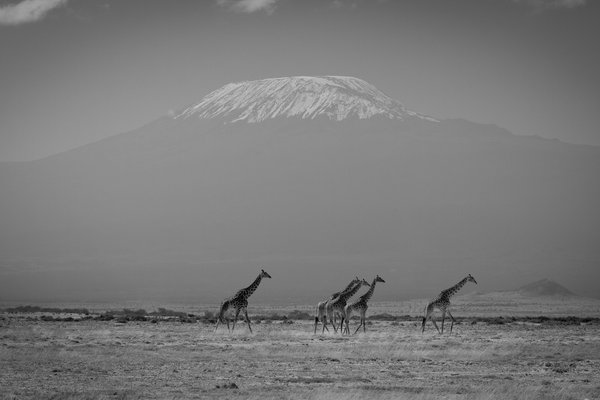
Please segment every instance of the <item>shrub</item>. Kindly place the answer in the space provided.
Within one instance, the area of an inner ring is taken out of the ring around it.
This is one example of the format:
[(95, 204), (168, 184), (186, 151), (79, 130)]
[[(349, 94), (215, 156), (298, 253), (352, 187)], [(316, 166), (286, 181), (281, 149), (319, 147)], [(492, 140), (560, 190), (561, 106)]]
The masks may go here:
[(394, 321), (398, 318), (388, 313), (381, 313), (383, 314), (378, 314), (367, 317), (368, 320), (372, 320), (389, 321)]
[(289, 313), (287, 317), (288, 319), (299, 320), (311, 320), (314, 318), (309, 313), (297, 310), (293, 310), (293, 311)]

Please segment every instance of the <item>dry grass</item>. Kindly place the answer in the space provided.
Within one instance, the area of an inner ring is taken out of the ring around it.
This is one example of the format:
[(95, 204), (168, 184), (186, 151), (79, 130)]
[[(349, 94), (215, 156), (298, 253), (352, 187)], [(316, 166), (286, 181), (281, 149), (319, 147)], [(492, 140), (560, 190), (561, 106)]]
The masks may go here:
[(312, 335), (312, 322), (256, 324), (252, 335), (243, 324), (233, 334), (224, 329), (215, 334), (211, 325), (168, 322), (125, 324), (95, 321), (67, 322), (44, 322), (8, 317), (0, 321), (0, 399), (200, 399), (204, 398), (351, 399), (357, 398), (394, 399), (600, 399), (600, 328), (597, 324), (577, 326), (547, 326), (531, 324), (506, 324), (501, 326), (482, 324), (459, 324), (452, 335), (440, 336), (431, 329), (422, 334), (418, 323), (376, 322), (367, 326), (367, 333), (346, 337), (331, 334)]

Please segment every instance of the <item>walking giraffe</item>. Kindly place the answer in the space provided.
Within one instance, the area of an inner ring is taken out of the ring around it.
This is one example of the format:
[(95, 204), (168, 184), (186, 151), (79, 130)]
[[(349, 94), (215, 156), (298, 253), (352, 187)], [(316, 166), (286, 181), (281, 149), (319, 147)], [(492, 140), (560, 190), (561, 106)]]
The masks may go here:
[[(449, 310), (450, 304), (450, 298), (454, 295), (469, 281), (477, 284), (476, 280), (469, 273), (469, 275), (453, 286), (443, 291), (427, 305), (425, 315), (422, 321), (422, 332), (424, 332), (426, 322), (430, 318), (439, 333), (443, 333), (445, 316), (446, 311), (450, 317), (452, 321), (450, 333), (451, 333), (455, 320)], [(436, 307), (442, 312), (442, 327), (441, 332), (432, 316), (432, 314)]]
[(248, 299), (255, 291), (263, 278), (271, 278), (271, 276), (263, 270), (261, 268), (261, 272), (251, 285), (238, 291), (235, 295), (227, 299), (225, 299), (221, 305), (215, 329), (216, 332), (220, 323), (226, 322), (229, 331), (229, 321), (225, 314), (231, 306), (235, 310), (235, 316), (231, 330), (233, 332), (237, 320), (240, 312), (243, 311), (250, 332), (252, 332), (250, 321), (247, 313)]
[[(341, 294), (341, 293), (350, 289), (361, 280), (356, 276), (342, 291), (332, 294), (329, 299), (319, 302), (316, 307), (315, 323), (314, 328), (314, 333), (316, 334), (317, 327), (320, 320), (323, 325), (322, 334), (327, 329), (328, 333), (329, 331), (327, 327), (327, 321), (326, 306), (328, 302), (333, 300)], [(335, 320), (331, 320), (332, 325), (335, 325)]]
[(353, 312), (357, 310), (360, 314), (360, 323), (355, 332), (353, 333), (356, 334), (362, 325), (363, 329), (363, 332), (366, 332), (366, 321), (365, 317), (368, 306), (368, 301), (372, 296), (374, 292), (377, 282), (386, 283), (378, 274), (374, 279), (370, 286), (369, 290), (359, 298), (359, 300), (352, 304), (346, 305), (342, 318), (342, 326), (344, 321), (346, 322), (345, 332), (349, 334), (349, 321)]
[[(342, 292), (338, 297), (328, 302), (326, 306), (327, 316), (332, 322), (336, 314), (340, 316), (340, 319), (343, 315), (344, 309), (348, 301), (363, 285), (370, 286), (370, 284), (365, 280), (363, 279), (360, 281), (351, 288), (347, 290)], [(331, 323), (334, 328), (334, 332), (337, 333), (337, 328), (335, 323)], [(340, 333), (342, 330), (342, 326), (340, 323)]]

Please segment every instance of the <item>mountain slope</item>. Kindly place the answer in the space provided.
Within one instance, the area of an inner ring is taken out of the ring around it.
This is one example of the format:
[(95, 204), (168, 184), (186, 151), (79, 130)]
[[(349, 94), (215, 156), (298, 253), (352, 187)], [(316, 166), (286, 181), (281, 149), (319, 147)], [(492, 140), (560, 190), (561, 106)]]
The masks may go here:
[[(600, 168), (600, 150), (594, 147), (569, 145), (555, 141), (516, 136), (498, 127), (457, 120), (434, 121), (409, 114), (394, 119), (384, 112), (361, 120), (357, 110), (341, 120), (329, 117), (330, 107), (304, 109), (307, 114), (249, 113), (246, 119), (239, 119), (248, 109), (261, 110), (263, 92), (256, 93), (241, 106), (226, 113), (218, 104), (229, 105), (235, 96), (194, 109), (200, 114), (180, 112), (174, 117), (164, 117), (141, 128), (38, 161), (0, 165), (0, 297), (57, 299), (61, 296), (104, 298), (185, 298), (214, 302), (233, 285), (252, 278), (259, 264), (273, 275), (273, 287), (255, 294), (257, 301), (295, 300), (308, 301), (336, 288), (340, 277), (379, 273), (391, 284), (381, 288), (381, 298), (418, 297), (437, 291), (467, 272), (474, 274), (484, 290), (506, 287), (524, 270), (532, 276), (553, 276), (583, 294), (594, 294), (597, 273), (600, 190), (596, 175)], [(370, 97), (365, 89), (346, 104), (376, 103), (377, 93)], [(252, 115), (269, 117), (251, 122)]]

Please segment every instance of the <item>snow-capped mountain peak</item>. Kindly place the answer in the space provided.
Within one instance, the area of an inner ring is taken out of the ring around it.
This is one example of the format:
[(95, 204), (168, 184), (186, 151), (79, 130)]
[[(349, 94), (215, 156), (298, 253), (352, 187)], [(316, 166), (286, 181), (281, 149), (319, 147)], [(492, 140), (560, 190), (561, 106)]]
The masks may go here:
[(324, 76), (318, 77), (296, 76), (232, 83), (228, 84), (210, 93), (199, 102), (188, 107), (174, 116), (175, 119), (186, 119), (192, 117), (203, 119), (221, 118), (228, 122), (245, 121), (251, 123), (259, 122), (269, 119), (285, 117), (298, 117), (304, 119), (313, 119), (321, 117), (339, 121), (349, 118), (367, 119), (378, 115), (392, 119), (404, 119), (408, 117), (415, 117), (432, 121), (437, 121), (430, 117), (408, 110), (398, 101), (389, 97), (372, 85), (358, 78), (341, 76)]

